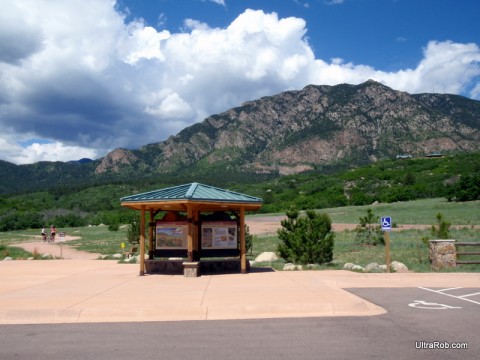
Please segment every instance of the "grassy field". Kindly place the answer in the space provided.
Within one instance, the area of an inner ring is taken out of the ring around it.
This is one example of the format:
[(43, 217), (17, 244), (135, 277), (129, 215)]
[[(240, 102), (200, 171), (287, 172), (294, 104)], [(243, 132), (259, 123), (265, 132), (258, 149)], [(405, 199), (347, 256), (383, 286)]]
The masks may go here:
[[(464, 229), (450, 229), (451, 237), (457, 241), (480, 242), (480, 236), (478, 228), (473, 228), (474, 225), (480, 225), (480, 201), (460, 203), (450, 202), (444, 199), (428, 199), (422, 200), (365, 206), (333, 208), (319, 210), (329, 214), (334, 223), (358, 223), (358, 218), (365, 215), (368, 208), (372, 209), (377, 216), (391, 216), (395, 225), (432, 225), (436, 223), (436, 214), (440, 213), (444, 214), (444, 219), (454, 225), (465, 225)], [(390, 236), (391, 244), (391, 261), (400, 261), (413, 271), (420, 272), (431, 271), (428, 256), (428, 247), (420, 240), (424, 237), (431, 238), (430, 230), (405, 230), (391, 232)], [(385, 264), (385, 250), (383, 246), (362, 246), (355, 243), (355, 231), (336, 232), (333, 263), (319, 268), (341, 269), (345, 263), (349, 262), (364, 266), (372, 262)], [(275, 251), (279, 241), (276, 236), (263, 236), (254, 238), (254, 244), (250, 258), (253, 259), (263, 251)], [(451, 271), (480, 272), (480, 265), (462, 265)], [(278, 261), (277, 263), (268, 264), (279, 270), (283, 267), (284, 262)]]
[[(379, 216), (388, 216), (392, 217), (393, 222), (397, 224), (434, 224), (436, 213), (442, 213), (445, 217), (447, 221), (457, 225), (480, 225), (480, 201), (462, 202), (449, 202), (445, 199), (441, 198), (435, 199), (425, 199), (412, 201), (370, 205), (366, 206), (353, 206), (321, 209), (319, 211), (328, 213), (334, 223), (358, 223), (359, 216), (364, 216), (368, 208), (372, 209), (375, 214)], [(279, 216), (285, 214), (275, 214)]]
[(450, 223), (458, 225), (480, 225), (480, 201), (462, 203), (450, 202), (444, 199), (427, 199), (423, 200), (366, 206), (348, 207), (332, 209), (325, 209), (331, 216), (333, 221), (339, 223), (357, 223), (359, 217), (365, 215), (366, 209), (371, 208), (377, 216), (391, 216), (394, 223), (401, 224), (431, 224), (435, 222), (435, 217), (437, 213), (442, 213)]
[[(430, 236), (430, 230), (403, 230), (405, 231), (391, 232), (390, 236), (391, 250), (391, 260), (404, 263), (409, 269), (415, 272), (426, 272), (431, 271), (429, 262), (428, 247), (421, 241), (422, 237)], [(353, 231), (336, 232), (334, 251), (334, 258), (331, 264), (315, 267), (319, 269), (342, 269), (345, 263), (353, 263), (364, 267), (370, 263), (375, 262), (379, 264), (385, 264), (385, 250), (384, 246), (366, 246), (360, 245), (355, 242), (355, 237), (356, 233)], [(259, 254), (265, 251), (275, 251), (278, 245), (279, 241), (277, 236), (255, 236), (251, 255), (249, 257), (252, 261)], [(480, 242), (480, 237), (477, 230), (473, 230), (469, 228), (458, 229), (460, 230), (451, 229), (451, 237), (459, 241), (465, 241)], [(480, 272), (480, 265), (462, 265), (447, 271), (466, 272)], [(276, 262), (268, 264), (263, 263), (258, 265), (265, 266), (271, 266), (276, 269), (282, 269), (285, 262), (282, 259)]]
[[(480, 225), (480, 202), (452, 203), (442, 199), (424, 200), (367, 206), (335, 208), (321, 210), (330, 214), (335, 223), (358, 223), (358, 218), (365, 215), (367, 208), (371, 208), (377, 216), (391, 216), (394, 223), (399, 225), (408, 224), (434, 224), (436, 213), (442, 213), (445, 219), (455, 225), (467, 225), (461, 229), (450, 229), (451, 237), (459, 241), (473, 241), (480, 242), (479, 229), (473, 229), (473, 225)], [(121, 246), (124, 242), (126, 250), (131, 246), (127, 241), (125, 225), (117, 231), (109, 231), (107, 226), (88, 227), (57, 229), (67, 233), (67, 235), (81, 237), (81, 239), (70, 241), (69, 245), (80, 250), (109, 255), (122, 252)], [(431, 271), (428, 259), (428, 248), (420, 239), (430, 236), (430, 230), (405, 230), (391, 232), (391, 259), (402, 262), (410, 269), (417, 272)], [(342, 231), (336, 233), (334, 252), (334, 262), (317, 268), (341, 269), (346, 262), (350, 262), (363, 266), (373, 262), (381, 264), (385, 263), (384, 246), (362, 246), (355, 243), (355, 231)], [(21, 257), (28, 257), (23, 253), (16, 256), (16, 250), (9, 246), (13, 243), (39, 240), (39, 228), (25, 231), (0, 232), (0, 261), (6, 256)], [(270, 236), (254, 236), (253, 247), (251, 253), (248, 258), (252, 260), (260, 253), (266, 251), (276, 251), (279, 241), (276, 235)], [(480, 272), (480, 265), (463, 265), (452, 271), (469, 271)], [(283, 268), (284, 260), (269, 264), (262, 264), (279, 269)]]

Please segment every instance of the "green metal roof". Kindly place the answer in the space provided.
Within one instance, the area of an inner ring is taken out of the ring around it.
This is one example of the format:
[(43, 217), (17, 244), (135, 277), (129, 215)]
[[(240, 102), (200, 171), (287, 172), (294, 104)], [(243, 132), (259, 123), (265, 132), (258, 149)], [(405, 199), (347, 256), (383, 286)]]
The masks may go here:
[(144, 193), (128, 196), (121, 198), (121, 202), (146, 202), (180, 200), (213, 201), (211, 202), (233, 202), (256, 203), (260, 204), (264, 201), (260, 198), (259, 198), (215, 187), (194, 182), (195, 183), (186, 184), (168, 188), (156, 190)]

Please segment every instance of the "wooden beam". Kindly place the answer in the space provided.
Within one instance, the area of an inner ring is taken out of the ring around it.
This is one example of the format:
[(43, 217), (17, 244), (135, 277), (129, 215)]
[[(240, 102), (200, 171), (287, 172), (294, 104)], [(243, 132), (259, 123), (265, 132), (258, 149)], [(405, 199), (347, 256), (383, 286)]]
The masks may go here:
[(245, 273), (247, 272), (246, 259), (246, 251), (245, 230), (245, 210), (242, 206), (242, 208), (240, 208), (240, 255), (241, 269), (241, 273)]
[(149, 230), (149, 259), (153, 259), (154, 243), (153, 239), (154, 231), (154, 225), (151, 225), (155, 222), (154, 221), (155, 214), (153, 209), (150, 209), (150, 213)]
[(187, 251), (188, 260), (189, 262), (193, 262), (193, 254), (194, 244), (193, 246), (194, 238), (194, 223), (193, 208), (191, 205), (187, 205), (187, 214), (188, 230)]
[(194, 252), (198, 254), (200, 249), (199, 227), (200, 215), (199, 206), (198, 206), (194, 208), (193, 219), (193, 241), (194, 245), (193, 248)]
[(140, 230), (140, 276), (146, 275), (145, 274), (145, 205), (142, 205), (141, 209)]
[(248, 211), (252, 211), (260, 209), (262, 205), (261, 203), (249, 203), (225, 201), (185, 200), (171, 200), (169, 201), (146, 201), (124, 202), (121, 203), (122, 206), (137, 210), (141, 210), (141, 206), (147, 206), (152, 209), (157, 209), (165, 211), (184, 211), (186, 205), (201, 206), (203, 211), (222, 211), (226, 209), (231, 210), (239, 210), (241, 207)]

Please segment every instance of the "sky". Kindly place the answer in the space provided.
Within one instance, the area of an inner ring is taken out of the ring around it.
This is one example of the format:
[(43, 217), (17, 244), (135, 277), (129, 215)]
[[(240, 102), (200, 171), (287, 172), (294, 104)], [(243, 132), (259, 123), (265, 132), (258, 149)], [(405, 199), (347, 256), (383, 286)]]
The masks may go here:
[(299, 90), (308, 85), (358, 84), (372, 78), (394, 89), (414, 93), (432, 92), (457, 94), (480, 101), (480, 1), (472, 0), (109, 0), (2, 0), (0, 25), (0, 159), (17, 164), (99, 158), (116, 148), (134, 149), (146, 144), (163, 141), (186, 127), (248, 101), (290, 90)]

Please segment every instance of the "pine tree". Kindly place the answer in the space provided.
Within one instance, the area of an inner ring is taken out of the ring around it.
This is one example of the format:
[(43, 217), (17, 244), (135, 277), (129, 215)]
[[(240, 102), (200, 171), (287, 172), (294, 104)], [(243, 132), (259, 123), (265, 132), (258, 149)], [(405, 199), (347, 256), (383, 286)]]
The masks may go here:
[(295, 263), (308, 264), (312, 263), (319, 264), (330, 262), (333, 258), (334, 233), (331, 230), (331, 218), (326, 214), (319, 214), (312, 210), (306, 210), (306, 216), (299, 216), (298, 210), (292, 209), (286, 213), (287, 219), (281, 221), (282, 228), (278, 230), (278, 235), (281, 242), (278, 247), (278, 251), (281, 257), (287, 261)]

